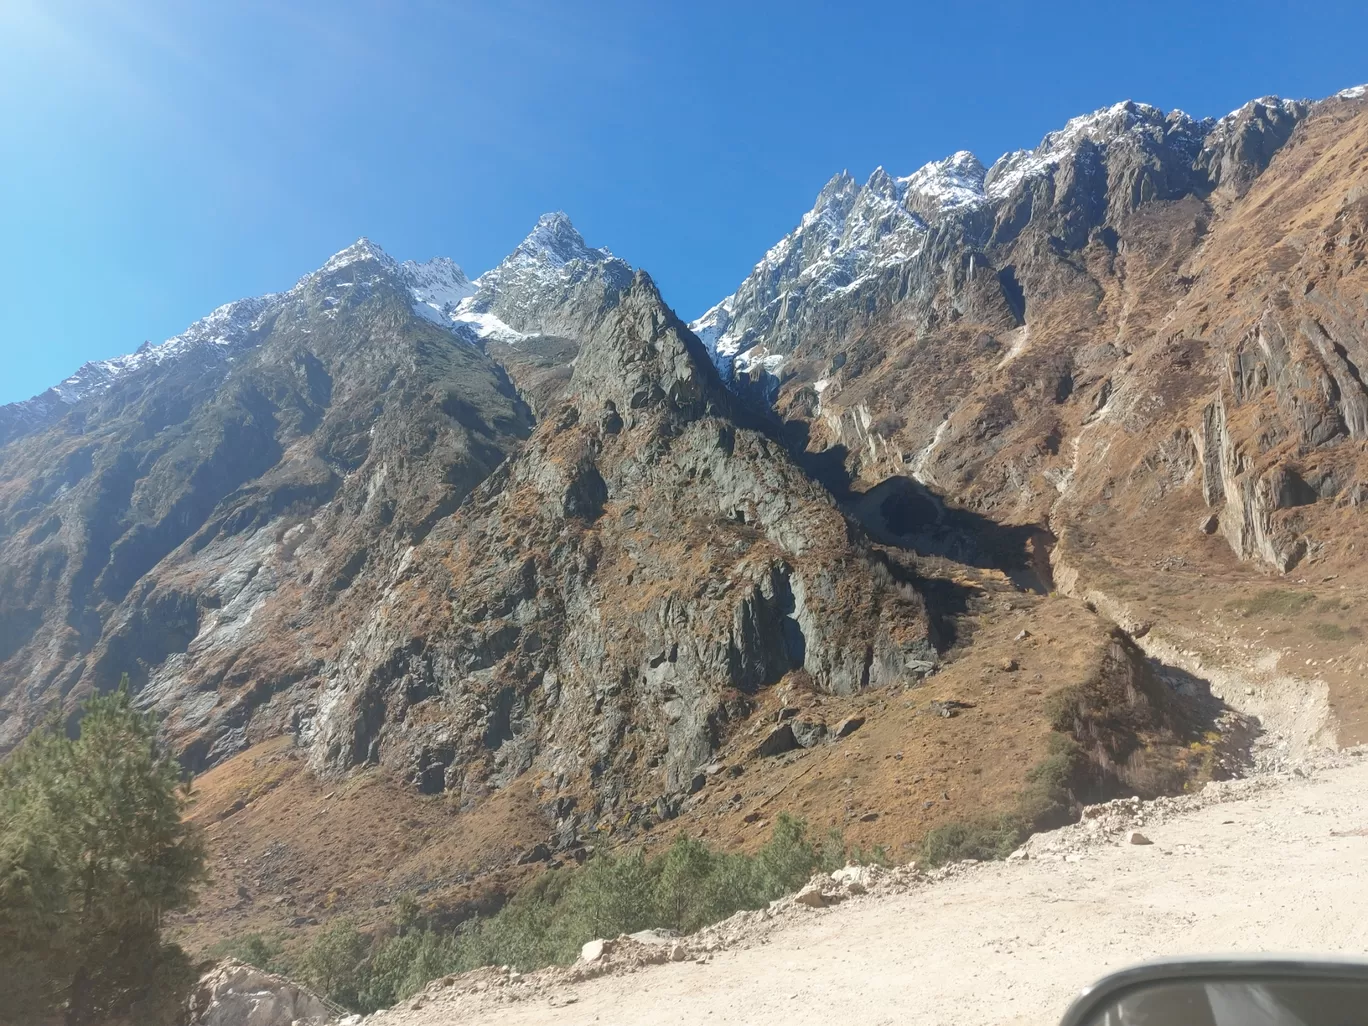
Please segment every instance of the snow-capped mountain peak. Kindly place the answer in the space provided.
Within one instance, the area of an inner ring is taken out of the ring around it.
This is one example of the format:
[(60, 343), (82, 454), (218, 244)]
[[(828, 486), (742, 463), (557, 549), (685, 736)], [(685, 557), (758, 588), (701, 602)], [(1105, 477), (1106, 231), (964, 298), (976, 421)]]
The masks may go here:
[(373, 260), (388, 268), (396, 267), (396, 262), (383, 249), (365, 237), (361, 237), (354, 243), (330, 257), (316, 274), (328, 274), (342, 269), (350, 265), (368, 260)]
[(426, 262), (404, 261), (399, 267), (400, 275), (412, 294), (415, 311), (426, 318), (439, 321), (443, 318), (450, 319), (461, 302), (475, 294), (476, 286), (467, 277), (460, 266), (448, 257), (439, 257)]
[[(131, 354), (86, 364), (59, 384), (30, 399), (0, 407), (0, 440), (50, 422), (69, 406), (103, 392), (129, 373), (172, 360), (193, 359), (209, 364), (231, 359), (253, 345), (266, 319), (315, 288), (370, 286), (385, 281), (408, 289), (414, 314), (448, 329), (465, 341), (476, 345), (486, 338), (513, 343), (528, 336), (508, 324), (505, 317), (533, 332), (542, 313), (572, 284), (589, 275), (599, 275), (609, 287), (624, 287), (631, 281), (632, 269), (605, 248), (590, 248), (563, 211), (543, 214), (526, 238), (497, 266), (472, 282), (457, 263), (447, 257), (400, 263), (365, 236), (329, 257), (320, 268), (301, 277), (288, 291), (239, 300), (221, 306), (179, 334), (158, 344), (146, 342)], [(336, 296), (327, 297), (324, 305), (335, 310)]]
[(590, 248), (565, 213), (559, 211), (543, 214), (531, 231), (500, 264), (476, 278), (469, 293), (448, 316), (452, 326), (482, 339), (513, 343), (544, 330), (540, 320), (547, 309), (562, 297), (569, 286), (590, 276), (600, 276), (609, 286), (624, 287), (631, 281), (632, 268), (605, 248)]
[(1022, 181), (1043, 175), (1074, 157), (1085, 142), (1104, 147), (1129, 132), (1148, 129), (1154, 132), (1194, 133), (1213, 123), (1196, 121), (1178, 109), (1167, 114), (1152, 105), (1126, 100), (1071, 119), (1061, 129), (1047, 133), (1036, 148), (1003, 154), (988, 171), (985, 182), (988, 199), (995, 200), (1007, 197)]
[(535, 263), (549, 267), (560, 268), (575, 260), (598, 262), (614, 258), (610, 250), (589, 248), (566, 214), (557, 211), (543, 214), (533, 229), (504, 262), (505, 265)]
[(972, 152), (961, 150), (944, 159), (928, 163), (908, 177), (897, 180), (898, 188), (903, 192), (908, 208), (927, 216), (982, 203), (985, 199), (984, 184), (986, 169)]
[(1196, 155), (1214, 122), (1195, 120), (1180, 111), (1166, 113), (1150, 105), (1127, 100), (1069, 120), (1061, 129), (1048, 133), (1035, 148), (1005, 154), (989, 169), (967, 149), (926, 164), (905, 177), (894, 177), (880, 166), (861, 187), (846, 170), (829, 179), (797, 226), (769, 249), (736, 292), (701, 315), (691, 326), (708, 347), (724, 375), (761, 363), (767, 370), (777, 367), (792, 344), (799, 321), (827, 302), (840, 300), (867, 282), (893, 273), (920, 254), (928, 233), (946, 220), (972, 216), (1006, 201), (1025, 182), (1049, 175), (1089, 146), (1104, 150), (1122, 138), (1133, 138), (1143, 146), (1176, 145)]

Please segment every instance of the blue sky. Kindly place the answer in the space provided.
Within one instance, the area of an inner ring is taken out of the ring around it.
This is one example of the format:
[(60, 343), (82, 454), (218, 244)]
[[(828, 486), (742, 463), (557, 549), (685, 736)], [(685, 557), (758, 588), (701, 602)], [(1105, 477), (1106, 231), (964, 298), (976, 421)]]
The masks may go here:
[(1341, 2), (962, 3), (782, 2), (505, 0), (501, 3), (247, 0), (219, 3), (149, 0), (0, 0), (0, 403), (36, 393), (90, 359), (110, 357), (171, 335), (222, 302), (286, 287), (362, 234), (401, 259), (451, 255), (473, 276), (501, 259), (545, 210), (565, 209), (591, 245), (604, 245), (652, 273), (678, 312), (690, 318), (733, 289), (765, 249), (797, 221), (828, 176), (846, 167), (862, 179), (879, 163), (900, 174), (962, 148), (990, 161), (1004, 151), (1034, 144), (1069, 117), (1128, 97), (1215, 117), (1260, 94), (1319, 97), (1368, 79), (1368, 4)]

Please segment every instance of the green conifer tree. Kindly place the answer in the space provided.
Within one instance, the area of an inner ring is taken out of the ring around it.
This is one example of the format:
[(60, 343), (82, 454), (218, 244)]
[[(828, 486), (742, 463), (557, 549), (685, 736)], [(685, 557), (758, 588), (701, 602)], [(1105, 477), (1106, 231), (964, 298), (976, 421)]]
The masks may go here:
[(196, 831), (182, 818), (188, 791), (177, 762), (157, 742), (155, 718), (134, 708), (125, 678), (117, 692), (91, 698), (82, 707), (77, 736), (70, 739), (55, 721), (32, 735), (0, 766), (0, 977), (16, 981), (12, 1001), (0, 1013), (19, 1021), (64, 1011), (67, 1024), (78, 1026), (138, 1010), (148, 1023), (161, 1015), (153, 1009), (188, 983), (189, 965), (180, 949), (161, 941), (164, 914), (188, 905), (205, 874), (204, 851)]

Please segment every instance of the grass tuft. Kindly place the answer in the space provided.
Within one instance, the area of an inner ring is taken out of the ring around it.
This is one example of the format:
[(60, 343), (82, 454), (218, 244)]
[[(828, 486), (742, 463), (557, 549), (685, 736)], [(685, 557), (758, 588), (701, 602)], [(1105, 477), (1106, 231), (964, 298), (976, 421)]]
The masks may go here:
[(1226, 608), (1240, 613), (1244, 616), (1263, 615), (1291, 616), (1300, 613), (1316, 602), (1314, 594), (1274, 588), (1259, 593), (1248, 599), (1233, 600), (1227, 604)]
[(804, 885), (815, 870), (829, 871), (852, 861), (887, 863), (887, 853), (880, 847), (868, 852), (848, 848), (840, 831), (833, 831), (819, 846), (810, 841), (803, 821), (780, 814), (768, 842), (753, 855), (718, 852), (697, 839), (681, 836), (663, 853), (651, 858), (638, 850), (592, 856), (582, 867), (551, 870), (513, 897), (496, 915), (467, 922), (455, 931), (436, 930), (411, 900), (402, 898), (388, 936), (371, 936), (345, 916), (326, 927), (297, 959), (288, 959), (273, 941), (254, 935), (220, 947), (216, 952), (299, 977), (339, 1003), (364, 1014), (389, 1006), (420, 990), (431, 979), (488, 965), (509, 965), (524, 970), (574, 961), (585, 941), (653, 928), (689, 933), (745, 909), (758, 909)]

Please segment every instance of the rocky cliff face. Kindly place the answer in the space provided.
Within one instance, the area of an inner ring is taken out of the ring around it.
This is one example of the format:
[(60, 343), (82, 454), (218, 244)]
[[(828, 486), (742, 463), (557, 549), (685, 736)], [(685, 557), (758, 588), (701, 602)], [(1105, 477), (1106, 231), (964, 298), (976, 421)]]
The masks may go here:
[(839, 694), (916, 681), (934, 667), (923, 600), (858, 539), (834, 504), (724, 388), (701, 345), (663, 303), (650, 279), (638, 273), (609, 314), (585, 331), (565, 397), (543, 419), (526, 445), (416, 550), (339, 660), (305, 733), (318, 765), (338, 768), (379, 761), (410, 775), (424, 791), (455, 791), (467, 802), (539, 765), (542, 796), (569, 835), (604, 811), (666, 814), (763, 689), (799, 675), (818, 691)]
[(532, 429), (532, 416), (499, 366), (456, 334), (435, 324), (413, 292), (420, 271), (458, 287), (465, 280), (455, 266), (401, 267), (364, 239), (283, 294), (230, 304), (177, 338), (62, 386), (79, 390), (50, 425), (34, 418), (0, 452), (0, 745), (12, 745), (38, 716), (92, 689), (110, 688), (127, 671), (145, 699), (167, 711), (193, 765), (202, 765), (245, 745), (254, 710), (278, 692), (315, 674), (342, 635), (347, 605), (369, 591), (372, 570), (399, 558), (480, 483)]
[[(795, 231), (769, 251), (738, 290), (689, 328), (674, 316), (648, 277), (580, 238), (563, 214), (547, 215), (502, 264), (472, 281), (450, 260), (400, 264), (363, 239), (283, 293), (228, 304), (171, 341), (84, 369), (39, 398), (0, 409), (0, 753), (43, 717), (129, 674), (143, 704), (161, 711), (187, 766), (252, 777), (252, 759), (292, 761), (290, 792), (242, 832), (270, 831), (298, 793), (330, 824), (332, 786), (315, 779), (378, 766), (363, 778), (427, 814), (516, 819), (488, 870), (514, 845), (579, 844), (590, 828), (638, 830), (683, 813), (744, 832), (781, 792), (857, 824), (887, 823), (846, 789), (862, 754), (858, 746), (809, 748), (858, 718), (886, 796), (909, 839), (964, 814), (950, 794), (1013, 801), (1049, 727), (1050, 687), (1094, 673), (1103, 623), (1066, 597), (1022, 598), (1050, 590), (1051, 558), (1067, 565), (1070, 592), (1093, 594), (1087, 573), (1175, 560), (1285, 572), (1312, 561), (1358, 567), (1368, 422), (1368, 96), (1353, 89), (1315, 104), (1263, 98), (1215, 122), (1127, 102), (1084, 117), (988, 167), (963, 152), (906, 176), (834, 177)], [(225, 783), (213, 823), (242, 811)], [(929, 674), (943, 692), (928, 705), (914, 691)], [(707, 784), (746, 775), (746, 791)], [(451, 850), (485, 859), (480, 840)]]
[(1058, 534), (1097, 527), (1104, 514), (1117, 522), (1178, 514), (1197, 523), (1199, 499), (1238, 556), (1284, 572), (1328, 540), (1314, 522), (1336, 507), (1358, 503), (1364, 390), (1358, 371), (1365, 357), (1363, 239), (1365, 97), (1360, 88), (1314, 103), (1264, 97), (1215, 122), (1127, 102), (1074, 120), (1032, 150), (1007, 154), (987, 169), (964, 153), (900, 179), (878, 170), (863, 187), (844, 174), (830, 181), (798, 228), (767, 253), (739, 289), (693, 324), (720, 367), (752, 395), (760, 392), (788, 423), (794, 443), (834, 459), (859, 489), (908, 476), (993, 519), (1049, 526)]
[[(797, 674), (819, 692), (842, 694), (919, 679), (936, 663), (923, 599), (849, 525), (826, 492), (791, 460), (780, 441), (726, 389), (700, 343), (666, 306), (648, 277), (585, 245), (562, 215), (549, 215), (501, 266), (472, 283), (450, 262), (401, 266), (363, 239), (287, 292), (222, 311), (238, 334), (190, 346), (167, 343), (79, 399), (49, 428), (34, 424), (5, 448), (4, 740), (11, 745), (40, 714), (130, 673), (143, 702), (162, 710), (187, 763), (200, 769), (273, 734), (293, 732), (321, 771), (381, 763), (423, 792), (453, 791), (467, 804), (538, 766), (567, 830), (607, 809), (671, 807), (762, 689)], [(569, 378), (535, 386), (539, 421), (483, 347), (500, 347), (525, 386), (531, 354), (554, 349)]]

